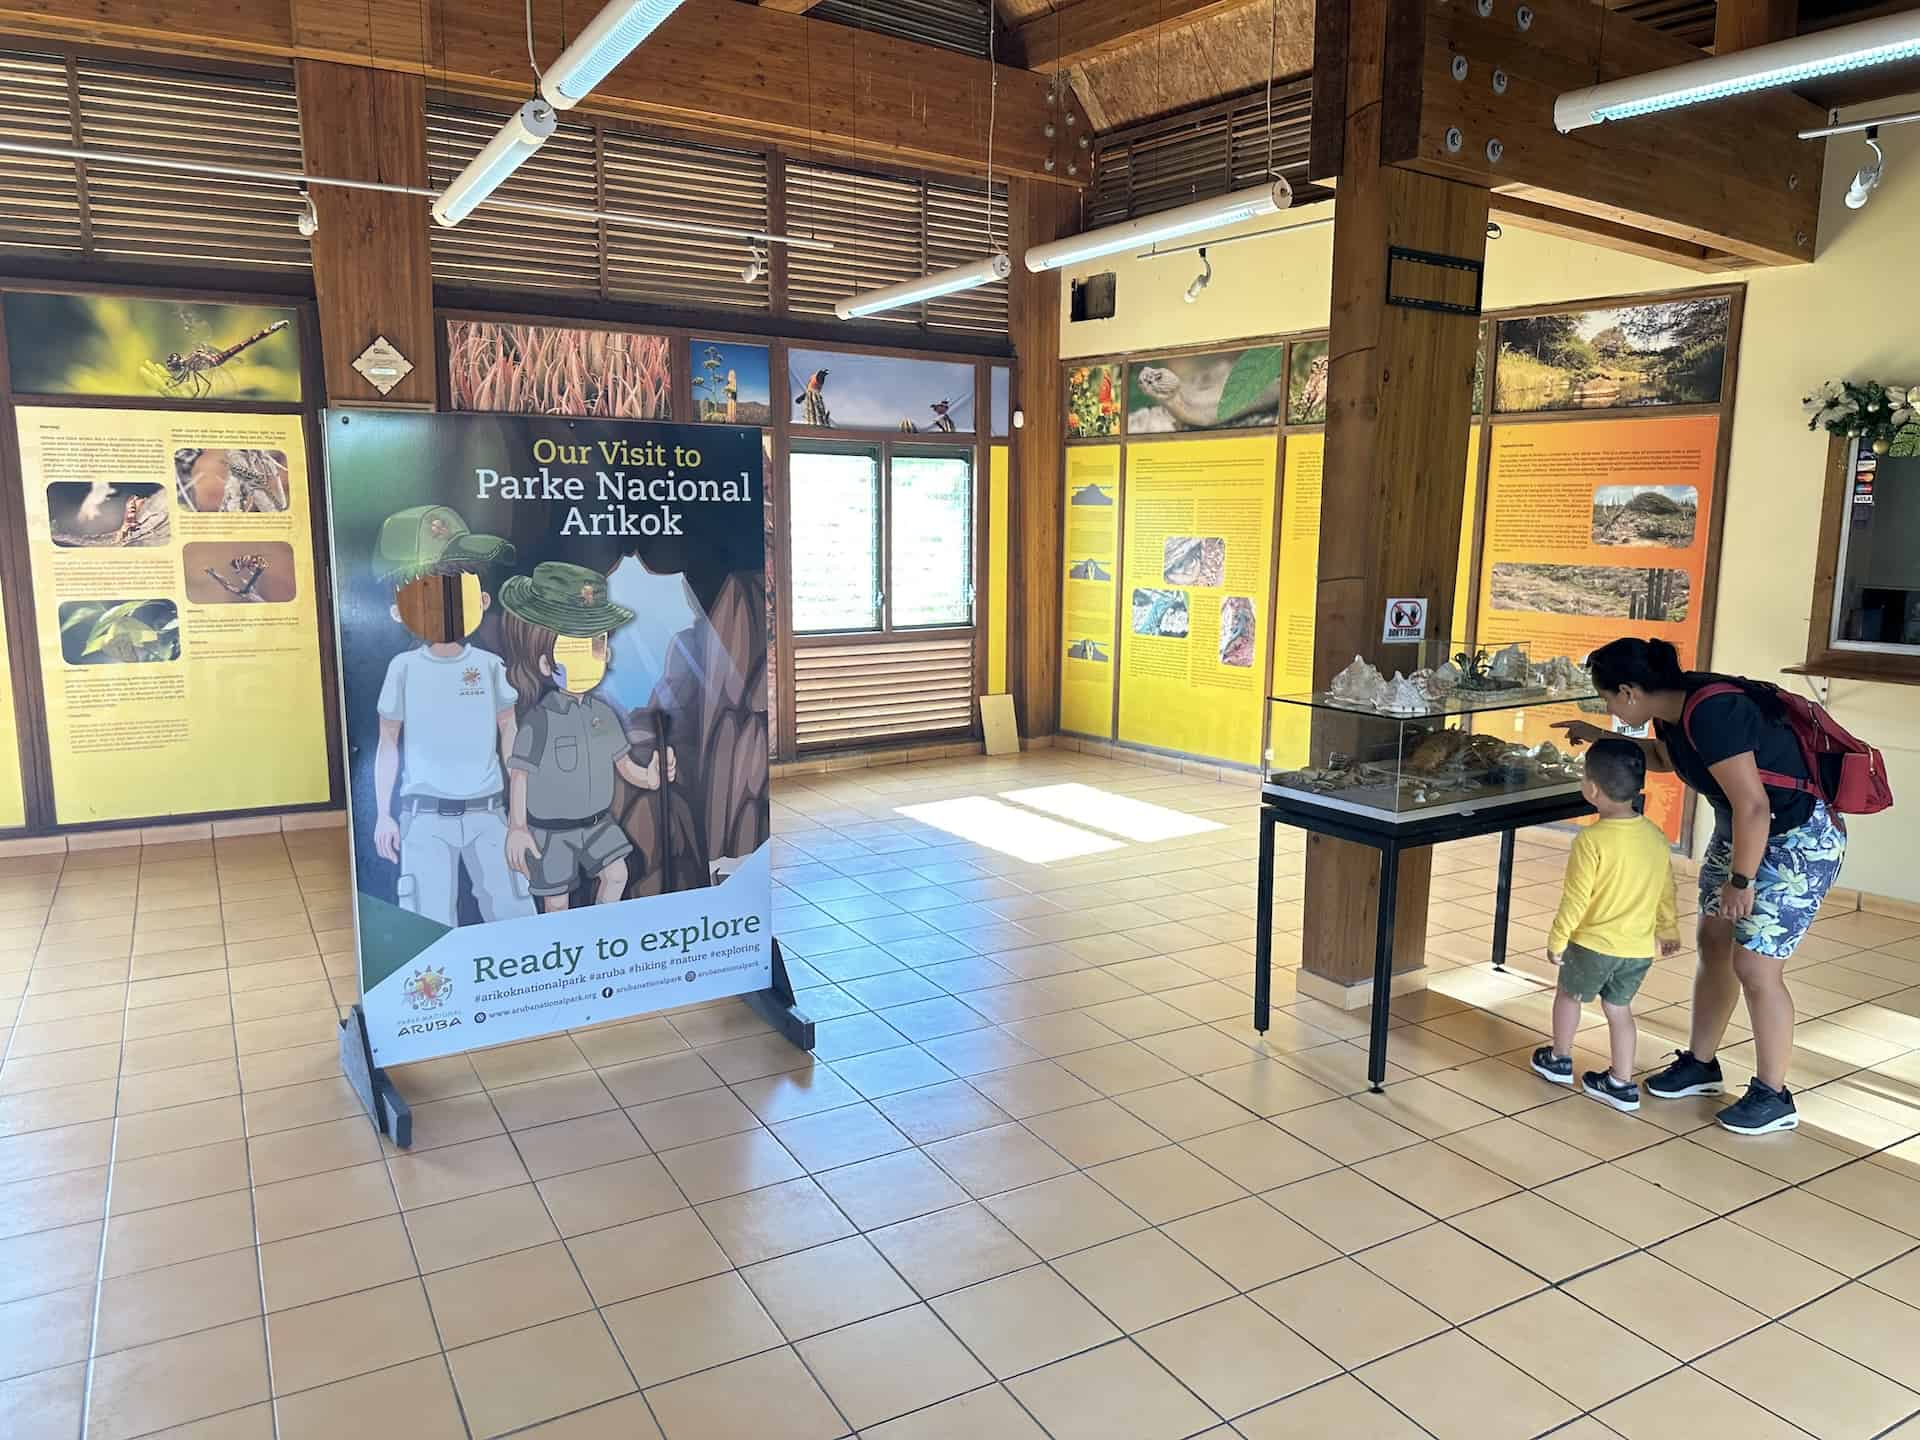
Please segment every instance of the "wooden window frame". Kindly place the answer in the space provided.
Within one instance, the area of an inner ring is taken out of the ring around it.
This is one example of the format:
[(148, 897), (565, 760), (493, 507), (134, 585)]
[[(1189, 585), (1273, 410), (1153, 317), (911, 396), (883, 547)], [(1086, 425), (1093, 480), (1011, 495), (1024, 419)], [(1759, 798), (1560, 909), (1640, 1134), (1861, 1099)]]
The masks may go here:
[(1909, 655), (1836, 646), (1832, 638), (1836, 594), (1843, 561), (1841, 547), (1854, 472), (1857, 441), (1834, 435), (1829, 441), (1826, 464), (1823, 503), (1809, 609), (1809, 622), (1805, 661), (1802, 665), (1787, 667), (1786, 673), (1813, 677), (1920, 686), (1920, 646)]

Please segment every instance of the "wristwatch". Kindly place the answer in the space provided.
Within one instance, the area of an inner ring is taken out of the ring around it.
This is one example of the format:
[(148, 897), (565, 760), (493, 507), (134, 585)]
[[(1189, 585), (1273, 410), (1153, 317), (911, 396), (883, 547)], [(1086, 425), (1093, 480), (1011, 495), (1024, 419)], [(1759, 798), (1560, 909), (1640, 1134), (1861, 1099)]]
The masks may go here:
[(1729, 874), (1728, 883), (1730, 887), (1739, 890), (1746, 890), (1752, 887), (1754, 877), (1734, 872)]

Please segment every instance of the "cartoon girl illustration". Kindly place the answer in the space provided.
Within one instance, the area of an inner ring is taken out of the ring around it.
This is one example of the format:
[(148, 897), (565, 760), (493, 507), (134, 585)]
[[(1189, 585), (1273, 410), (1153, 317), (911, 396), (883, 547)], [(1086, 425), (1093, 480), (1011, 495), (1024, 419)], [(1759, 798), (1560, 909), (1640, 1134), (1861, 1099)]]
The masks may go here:
[[(588, 879), (596, 882), (595, 904), (615, 903), (625, 895), (633, 846), (612, 815), (616, 774), (638, 789), (659, 790), (662, 780), (659, 754), (644, 768), (632, 758), (630, 741), (616, 709), (593, 692), (608, 671), (610, 633), (635, 619), (633, 611), (609, 600), (607, 577), (591, 569), (559, 562), (542, 562), (530, 576), (512, 576), (500, 590), (508, 679), (517, 694), (518, 729), (509, 761), (509, 823), (505, 846), (507, 866), (528, 877), (530, 890), (546, 913), (568, 908), (571, 892)], [(676, 778), (676, 759), (668, 748), (665, 761), (667, 782)]]

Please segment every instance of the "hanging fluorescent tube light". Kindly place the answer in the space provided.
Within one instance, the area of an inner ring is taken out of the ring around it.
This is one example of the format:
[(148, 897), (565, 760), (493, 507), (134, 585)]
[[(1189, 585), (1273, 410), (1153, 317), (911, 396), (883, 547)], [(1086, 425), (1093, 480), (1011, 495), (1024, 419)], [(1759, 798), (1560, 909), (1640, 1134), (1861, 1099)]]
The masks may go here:
[(1703, 59), (1645, 75), (1611, 81), (1562, 94), (1554, 102), (1556, 128), (1563, 133), (1591, 125), (1686, 107), (1763, 90), (1791, 86), (1844, 72), (1920, 58), (1920, 9), (1908, 11)]
[(435, 200), (431, 208), (433, 219), (443, 227), (454, 227), (484, 201), (539, 149), (556, 130), (557, 122), (554, 110), (543, 100), (532, 100), (524, 104)]
[(1030, 248), (1024, 254), (1026, 269), (1039, 274), (1137, 246), (1180, 237), (1279, 212), (1292, 205), (1292, 186), (1282, 177), (1272, 182)]
[(1003, 252), (996, 253), (973, 263), (850, 297), (836, 304), (835, 311), (841, 320), (851, 320), (1006, 280), (1012, 273), (1012, 260)]
[(581, 101), (678, 8), (682, 0), (613, 0), (588, 24), (553, 64), (545, 69), (540, 85), (541, 95), (557, 110), (568, 110)]

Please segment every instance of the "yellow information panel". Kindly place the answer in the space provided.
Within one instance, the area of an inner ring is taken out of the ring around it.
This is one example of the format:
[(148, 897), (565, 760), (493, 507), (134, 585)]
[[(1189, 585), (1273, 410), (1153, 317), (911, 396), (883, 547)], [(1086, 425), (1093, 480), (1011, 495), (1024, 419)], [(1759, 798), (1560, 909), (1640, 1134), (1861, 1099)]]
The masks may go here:
[(25, 825), (24, 791), (21, 774), (17, 724), (8, 646), (4, 592), (0, 592), (0, 831)]
[(1235, 437), (1132, 445), (1125, 501), (1127, 631), (1121, 648), (1120, 740), (1239, 764), (1257, 761), (1261, 726), (1261, 656), (1265, 642), (1271, 570), (1274, 481), (1277, 436)]
[(26, 407), (16, 411), (57, 823), (69, 824), (319, 803), (330, 797), (303, 421), (296, 416)]
[(1011, 620), (1008, 605), (1010, 487), (1009, 482), (1009, 448), (1005, 443), (989, 446), (988, 497), (988, 583), (987, 694), (1002, 694), (1008, 690), (1008, 637)]
[[(1284, 455), (1280, 529), (1281, 542), (1272, 694), (1303, 695), (1313, 688), (1314, 635), (1324, 435), (1316, 432), (1288, 435)], [(1463, 516), (1452, 614), (1456, 636), (1464, 636), (1472, 582), (1473, 531), (1478, 487), (1479, 425), (1469, 431)], [(1295, 769), (1309, 763), (1310, 713), (1305, 707), (1273, 706), (1270, 764)]]
[(1067, 448), (1065, 471), (1066, 507), (1062, 621), (1064, 650), (1060, 729), (1100, 739), (1112, 739), (1116, 586), (1121, 451), (1117, 445)]

